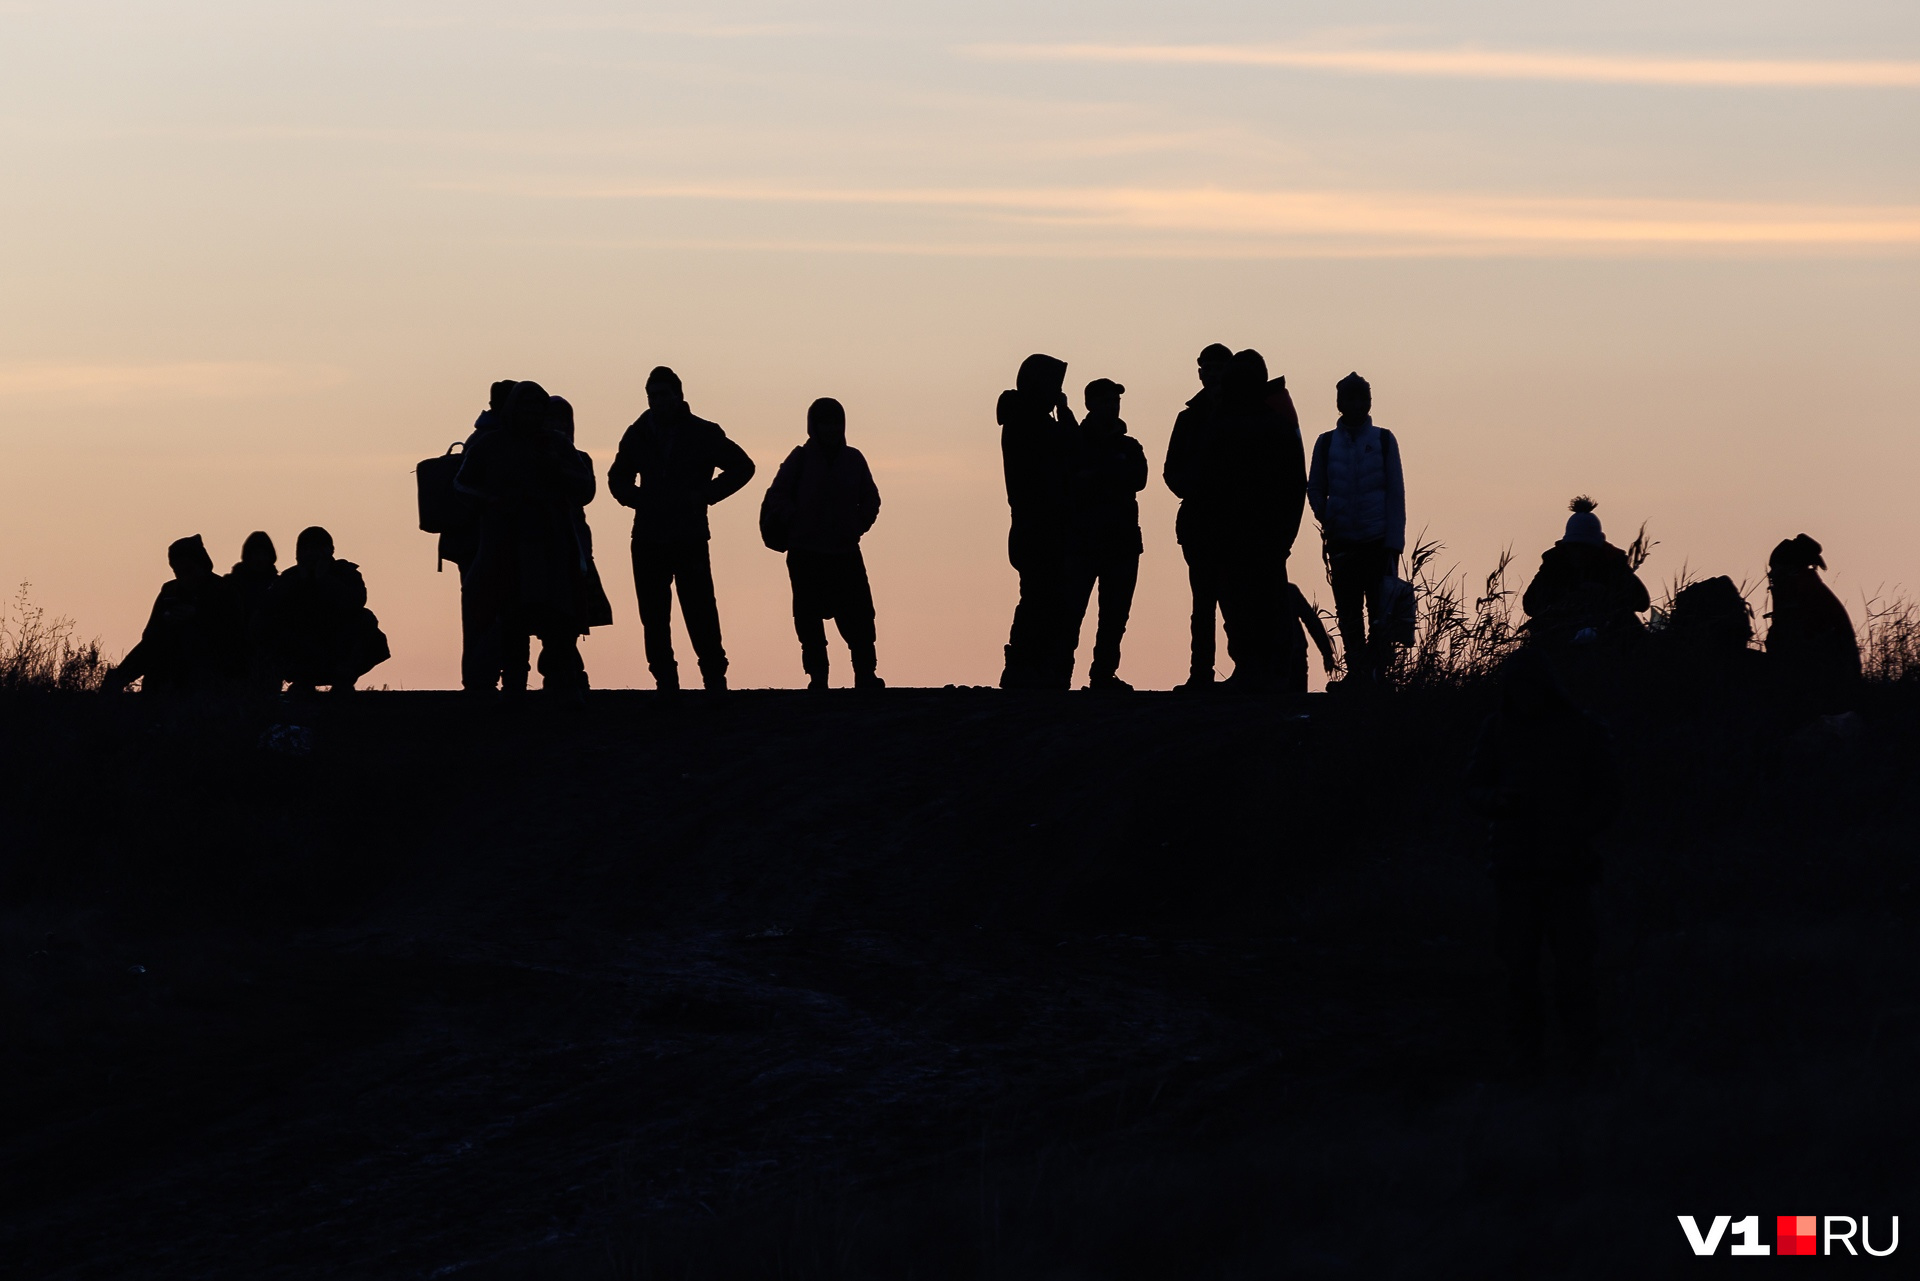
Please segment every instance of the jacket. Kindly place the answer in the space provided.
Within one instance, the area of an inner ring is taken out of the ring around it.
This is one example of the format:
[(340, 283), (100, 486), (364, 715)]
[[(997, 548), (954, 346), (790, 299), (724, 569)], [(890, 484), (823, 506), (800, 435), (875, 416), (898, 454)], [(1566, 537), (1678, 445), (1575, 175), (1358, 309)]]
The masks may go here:
[(555, 432), (536, 427), (513, 426), (486, 433), (475, 440), (455, 481), (457, 489), (474, 497), (480, 509), (478, 552), (462, 582), (483, 615), (500, 615), (536, 634), (585, 632), (599, 592), (598, 579), (580, 535), (584, 520), (580, 511), (594, 498), (596, 486), (590, 457)]
[(794, 448), (782, 464), (762, 501), (761, 520), (763, 533), (784, 543), (780, 550), (843, 553), (857, 550), (861, 537), (875, 524), (882, 502), (868, 464), (859, 450), (843, 444), (827, 448), (814, 441)]
[(1073, 521), (1072, 480), (1080, 444), (1077, 426), (1059, 421), (1051, 408), (1038, 408), (1021, 392), (1010, 390), (1002, 394), (997, 405), (1006, 492), (1010, 509), (1009, 558), (1017, 569), (1033, 557), (1050, 557), (1065, 553), (1070, 547)]
[(677, 412), (646, 411), (624, 433), (608, 476), (608, 489), (617, 502), (634, 510), (632, 537), (637, 542), (665, 543), (706, 541), (711, 537), (706, 508), (731, 496), (748, 483), (756, 471), (753, 461), (718, 425), (695, 416), (682, 405)]
[(1081, 425), (1080, 464), (1074, 476), (1076, 530), (1081, 541), (1095, 553), (1143, 552), (1137, 497), (1148, 479), (1148, 465), (1142, 444), (1127, 433), (1124, 420), (1089, 416)]
[(1380, 542), (1392, 552), (1405, 550), (1405, 493), (1400, 451), (1392, 433), (1369, 422), (1355, 430), (1343, 425), (1321, 435), (1315, 443), (1306, 494), (1328, 542)]

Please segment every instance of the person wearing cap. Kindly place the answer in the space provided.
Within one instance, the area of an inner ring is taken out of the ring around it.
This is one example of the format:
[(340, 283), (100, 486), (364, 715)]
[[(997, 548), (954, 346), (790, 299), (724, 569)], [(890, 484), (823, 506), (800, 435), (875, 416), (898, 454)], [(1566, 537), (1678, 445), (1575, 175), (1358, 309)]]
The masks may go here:
[(1181, 502), (1176, 519), (1176, 537), (1187, 565), (1191, 599), (1190, 624), (1190, 675), (1178, 689), (1190, 693), (1210, 688), (1215, 682), (1220, 584), (1219, 475), (1214, 431), (1233, 356), (1231, 348), (1214, 342), (1201, 350), (1197, 362), (1201, 388), (1176, 416), (1163, 465), (1163, 481)]
[(143, 692), (186, 691), (220, 688), (240, 674), (242, 620), (233, 584), (217, 574), (200, 534), (170, 543), (166, 556), (175, 576), (161, 587), (140, 640), (106, 676), (102, 688), (118, 692), (140, 679)]
[(296, 693), (309, 693), (322, 684), (338, 695), (352, 691), (358, 679), (391, 655), (387, 640), (367, 603), (367, 590), (358, 565), (336, 557), (334, 541), (326, 528), (315, 526), (303, 530), (296, 539), (296, 563), (278, 577), (267, 599), (264, 621), (265, 637), (277, 680), (285, 679)]
[(810, 691), (829, 689), (829, 659), (824, 622), (832, 618), (849, 651), (856, 689), (874, 691), (885, 687), (877, 674), (875, 608), (859, 541), (877, 520), (882, 500), (862, 452), (846, 443), (846, 412), (839, 400), (821, 397), (808, 406), (806, 443), (791, 450), (765, 495), (759, 516), (763, 540), (771, 550), (785, 552), (792, 594), (793, 618)]
[(1571, 642), (1591, 629), (1597, 639), (1640, 629), (1637, 615), (1650, 608), (1649, 592), (1632, 567), (1625, 551), (1607, 542), (1592, 499), (1581, 495), (1570, 502), (1571, 513), (1563, 538), (1543, 554), (1540, 567), (1522, 597), (1529, 636), (1534, 641), (1555, 644)]
[(1829, 711), (1841, 708), (1862, 674), (1858, 641), (1847, 608), (1818, 574), (1826, 565), (1821, 544), (1804, 533), (1777, 544), (1769, 559), (1768, 582), (1771, 601), (1765, 644), (1768, 661), (1788, 689)]
[(1118, 677), (1121, 644), (1130, 615), (1143, 548), (1137, 497), (1149, 477), (1144, 447), (1130, 435), (1119, 411), (1125, 387), (1102, 377), (1084, 388), (1085, 417), (1079, 427), (1081, 444), (1074, 479), (1074, 533), (1073, 582), (1067, 605), (1075, 650), (1087, 609), (1097, 590), (1097, 619), (1088, 688), (1095, 691), (1128, 692), (1133, 687)]
[(1071, 619), (1074, 544), (1072, 484), (1081, 445), (1078, 424), (1063, 388), (1067, 363), (1038, 352), (1022, 361), (1014, 388), (1003, 392), (997, 403), (1005, 484), (1010, 510), (1008, 557), (1019, 578), (1019, 595), (1011, 625), (1000, 684), (1002, 689), (1067, 690), (1071, 685), (1075, 640)]
[(631, 548), (633, 572), (648, 664), (659, 691), (674, 692), (681, 686), (671, 636), (672, 601), (675, 590), (706, 690), (724, 694), (728, 667), (712, 577), (708, 508), (737, 493), (755, 475), (753, 460), (714, 423), (695, 416), (684, 397), (681, 380), (673, 370), (662, 365), (651, 372), (646, 382), (647, 409), (624, 433), (607, 479), (613, 498), (634, 511)]
[(1315, 441), (1306, 493), (1320, 528), (1349, 681), (1375, 682), (1391, 654), (1372, 642), (1367, 623), (1381, 611), (1385, 583), (1394, 571), (1405, 544), (1405, 492), (1400, 450), (1393, 433), (1373, 423), (1370, 384), (1355, 371), (1336, 384), (1338, 424)]

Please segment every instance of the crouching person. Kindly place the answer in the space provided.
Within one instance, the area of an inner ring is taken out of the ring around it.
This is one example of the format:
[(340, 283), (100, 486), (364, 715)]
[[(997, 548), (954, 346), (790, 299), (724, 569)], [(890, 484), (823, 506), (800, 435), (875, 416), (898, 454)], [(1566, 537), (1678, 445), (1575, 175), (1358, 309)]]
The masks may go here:
[(296, 542), (296, 564), (277, 577), (265, 606), (264, 628), (276, 678), (289, 682), (295, 692), (310, 692), (323, 684), (336, 693), (350, 692), (360, 678), (391, 655), (388, 642), (371, 610), (366, 607), (367, 591), (358, 565), (335, 557), (333, 539), (323, 527), (303, 529)]
[(793, 618), (811, 691), (829, 689), (829, 665), (824, 621), (832, 618), (849, 650), (857, 689), (873, 690), (885, 687), (877, 674), (875, 610), (859, 541), (877, 520), (881, 499), (867, 463), (860, 451), (846, 444), (845, 408), (835, 399), (821, 397), (808, 408), (808, 443), (795, 448), (782, 464), (763, 501), (760, 518), (763, 541), (773, 550), (786, 552), (793, 599)]
[(1590, 1054), (1597, 1040), (1593, 961), (1598, 939), (1594, 895), (1601, 867), (1593, 839), (1610, 824), (1617, 810), (1620, 782), (1608, 731), (1575, 705), (1559, 685), (1543, 653), (1525, 649), (1510, 659), (1501, 676), (1501, 708), (1485, 725), (1467, 770), (1468, 799), (1489, 824), (1491, 874), (1495, 885), (1498, 943), (1507, 974), (1509, 1019), (1521, 1065), (1537, 1066), (1543, 1055), (1546, 1029), (1542, 963), (1551, 957), (1553, 1002), (1567, 1048), (1578, 1059)]
[(241, 650), (242, 613), (232, 584), (215, 573), (213, 563), (199, 534), (173, 542), (166, 553), (175, 577), (161, 587), (141, 639), (103, 681), (104, 689), (119, 691), (141, 679), (143, 692), (203, 690), (226, 687), (238, 673)]

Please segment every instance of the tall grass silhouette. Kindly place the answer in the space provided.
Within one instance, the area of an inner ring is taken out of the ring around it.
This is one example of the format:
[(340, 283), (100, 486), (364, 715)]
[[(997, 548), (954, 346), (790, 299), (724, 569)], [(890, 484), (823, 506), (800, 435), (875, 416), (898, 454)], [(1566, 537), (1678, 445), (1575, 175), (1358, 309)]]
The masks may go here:
[(80, 641), (75, 620), (62, 616), (49, 616), (45, 608), (32, 601), (29, 584), (23, 581), (10, 604), (0, 603), (0, 694), (59, 691), (86, 692), (99, 690), (111, 665), (103, 655), (98, 639)]

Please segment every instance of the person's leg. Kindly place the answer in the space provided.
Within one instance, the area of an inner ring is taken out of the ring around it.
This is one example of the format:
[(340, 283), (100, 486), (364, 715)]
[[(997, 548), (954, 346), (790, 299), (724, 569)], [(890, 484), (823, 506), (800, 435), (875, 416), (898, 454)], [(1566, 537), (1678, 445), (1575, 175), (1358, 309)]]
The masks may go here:
[(467, 570), (462, 567), (460, 603), (462, 634), (461, 677), (463, 689), (475, 692), (490, 692), (498, 688), (501, 672), (498, 645), (492, 629), (494, 621), (483, 607), (481, 592), (467, 588)]
[(817, 558), (803, 551), (788, 551), (787, 565), (792, 596), (792, 613), (796, 634), (802, 648), (802, 666), (809, 679), (808, 689), (821, 690), (828, 688), (829, 666), (821, 600), (820, 566)]
[(1275, 673), (1270, 653), (1272, 646), (1266, 634), (1268, 585), (1262, 579), (1260, 561), (1255, 553), (1237, 550), (1221, 556), (1218, 565), (1217, 586), (1229, 657), (1233, 664), (1232, 680), (1237, 688), (1252, 687), (1270, 682)]
[(495, 623), (503, 692), (511, 694), (524, 693), (528, 686), (531, 667), (531, 637), (524, 624), (500, 618)]
[(1019, 576), (1019, 593), (1006, 648), (1006, 665), (1001, 682), (1003, 688), (1056, 688), (1064, 571), (1060, 554), (1050, 549), (1037, 549), (1024, 555), (1016, 566)]
[(1499, 877), (1495, 879), (1497, 941), (1506, 976), (1509, 1027), (1515, 1049), (1524, 1066), (1537, 1065), (1543, 1049), (1544, 1014), (1540, 972), (1545, 930), (1539, 884), (1529, 878)]
[(657, 688), (671, 690), (680, 687), (671, 631), (673, 563), (667, 545), (637, 541), (630, 546), (638, 610), (642, 625), (646, 658)]
[(841, 561), (836, 592), (834, 617), (838, 631), (848, 646), (857, 689), (881, 689), (885, 685), (877, 675), (876, 634), (876, 613), (863, 557), (857, 549)]
[(1100, 565), (1099, 582), (1098, 618), (1091, 675), (1094, 682), (1112, 682), (1116, 680), (1121, 658), (1121, 645), (1130, 617), (1131, 608), (1137, 584), (1140, 554), (1129, 549), (1108, 555)]
[(585, 692), (587, 680), (584, 662), (579, 650), (577, 634), (569, 630), (561, 632), (548, 632), (541, 635), (541, 652), (539, 660), (539, 670), (543, 679), (543, 690), (558, 693)]
[(1190, 672), (1188, 685), (1196, 688), (1214, 683), (1215, 678), (1218, 614), (1217, 557), (1204, 547), (1183, 545), (1182, 550), (1186, 561), (1191, 597), (1190, 632)]
[(1364, 549), (1336, 548), (1329, 550), (1329, 577), (1347, 677), (1359, 682), (1368, 679), (1372, 670), (1368, 649), (1366, 625), (1368, 559)]
[(1363, 586), (1365, 601), (1365, 614), (1368, 621), (1367, 653), (1374, 679), (1382, 677), (1393, 658), (1392, 643), (1374, 632), (1371, 626), (1373, 620), (1377, 618), (1383, 601), (1386, 578), (1396, 568), (1397, 556), (1383, 547), (1368, 549)]
[(1050, 668), (1055, 682), (1071, 687), (1076, 657), (1089, 606), (1093, 599), (1099, 572), (1099, 560), (1090, 554), (1081, 551), (1062, 561), (1056, 589), (1057, 610), (1053, 643), (1053, 656)]
[(717, 691), (726, 689), (727, 656), (724, 649), (711, 568), (709, 543), (703, 540), (679, 545), (676, 550), (674, 573), (681, 609), (706, 688)]

